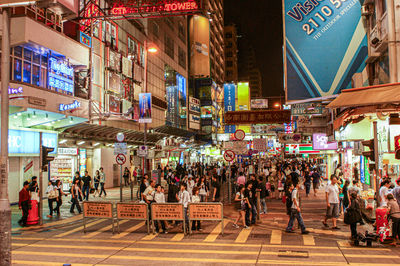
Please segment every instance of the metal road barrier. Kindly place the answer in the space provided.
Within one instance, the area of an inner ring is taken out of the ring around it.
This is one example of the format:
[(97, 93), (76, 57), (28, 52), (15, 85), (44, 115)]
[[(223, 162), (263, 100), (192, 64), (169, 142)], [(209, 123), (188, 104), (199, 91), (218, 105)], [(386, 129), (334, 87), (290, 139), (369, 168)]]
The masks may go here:
[(116, 205), (116, 219), (117, 223), (118, 233), (120, 233), (119, 220), (133, 220), (146, 221), (148, 234), (150, 234), (149, 212), (148, 205), (149, 204), (143, 203), (126, 203), (118, 202)]
[(112, 230), (114, 235), (114, 221), (113, 208), (113, 204), (110, 202), (100, 202), (88, 201), (84, 201), (83, 204), (83, 224), (84, 228), (83, 230), (85, 234), (86, 232), (86, 219), (89, 218), (106, 219), (110, 219), (112, 223)]
[(150, 205), (151, 211), (151, 217), (153, 230), (153, 234), (155, 234), (155, 230), (154, 221), (183, 221), (183, 224), (184, 234), (186, 234), (186, 223), (184, 209), (183, 204), (179, 203), (153, 203)]
[(192, 220), (193, 221), (221, 221), (221, 230), (222, 236), (224, 231), (223, 212), (223, 204), (221, 203), (211, 203), (206, 202), (208, 203), (189, 203), (188, 206), (189, 228), (190, 235), (191, 233), (192, 235), (192, 230), (190, 225)]

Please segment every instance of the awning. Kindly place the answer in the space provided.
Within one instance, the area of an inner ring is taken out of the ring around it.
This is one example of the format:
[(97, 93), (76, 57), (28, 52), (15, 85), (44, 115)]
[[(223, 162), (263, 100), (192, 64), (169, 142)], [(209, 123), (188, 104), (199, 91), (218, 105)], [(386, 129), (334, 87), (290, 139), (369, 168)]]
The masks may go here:
[[(129, 144), (139, 145), (143, 145), (144, 141), (144, 132), (142, 132), (131, 130), (123, 129), (107, 126), (85, 123), (83, 123), (78, 125), (66, 128), (64, 131), (59, 134), (59, 138), (73, 138), (83, 140), (91, 141), (116, 142), (116, 133), (122, 132), (125, 136), (125, 141)], [(146, 141), (147, 145), (155, 145), (157, 141), (158, 141), (166, 136), (165, 134), (155, 133), (147, 133), (146, 137)]]
[(185, 129), (178, 128), (166, 125), (151, 129), (152, 132), (165, 134), (180, 137), (189, 138), (197, 134), (196, 133), (195, 131), (189, 131)]
[(329, 108), (357, 107), (373, 105), (389, 104), (393, 104), (395, 103), (400, 104), (400, 83), (396, 83), (392, 84), (389, 84), (359, 88), (343, 90), (340, 95), (327, 106)]

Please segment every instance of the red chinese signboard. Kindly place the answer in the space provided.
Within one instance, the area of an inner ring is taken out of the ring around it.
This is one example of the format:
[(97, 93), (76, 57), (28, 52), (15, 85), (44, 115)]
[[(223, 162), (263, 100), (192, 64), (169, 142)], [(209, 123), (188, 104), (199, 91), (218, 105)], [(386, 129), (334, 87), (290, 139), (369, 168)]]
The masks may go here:
[(144, 13), (148, 15), (158, 13), (160, 16), (160, 13), (175, 13), (188, 12), (190, 13), (198, 11), (201, 7), (200, 0), (144, 0), (117, 0), (113, 2), (112, 7), (109, 15), (117, 15), (115, 16), (134, 14), (142, 14)]
[(291, 120), (291, 110), (280, 110), (276, 111), (262, 110), (257, 111), (240, 111), (226, 112), (224, 120), (226, 125), (245, 124), (276, 124), (289, 123)]

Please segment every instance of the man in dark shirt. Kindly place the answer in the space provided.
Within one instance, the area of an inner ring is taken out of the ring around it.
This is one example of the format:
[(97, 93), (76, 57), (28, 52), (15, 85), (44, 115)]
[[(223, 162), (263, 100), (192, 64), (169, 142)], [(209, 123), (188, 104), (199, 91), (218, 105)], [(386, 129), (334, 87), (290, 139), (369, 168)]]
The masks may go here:
[(84, 198), (87, 202), (89, 200), (90, 188), (91, 178), (88, 174), (88, 172), (86, 169), (84, 177), (82, 178), (83, 184), (83, 188), (82, 190)]
[(212, 201), (215, 202), (219, 202), (220, 198), (220, 192), (221, 186), (219, 182), (217, 181), (217, 177), (214, 175), (212, 178), (212, 187), (214, 188), (213, 192), (213, 196)]
[[(244, 195), (244, 197), (248, 199), (251, 206), (249, 207), (247, 204), (246, 208), (246, 212), (245, 217), (246, 225), (249, 226), (256, 223), (257, 210), (256, 209), (256, 197), (253, 191), (253, 182), (249, 181), (246, 185), (246, 189)], [(250, 212), (252, 216), (250, 222)]]
[(22, 215), (21, 219), (17, 222), (22, 226), (26, 226), (27, 218), (28, 218), (29, 208), (30, 195), (28, 190), (29, 186), (29, 182), (27, 181), (26, 181), (23, 183), (23, 187), (19, 193), (19, 209), (22, 209)]

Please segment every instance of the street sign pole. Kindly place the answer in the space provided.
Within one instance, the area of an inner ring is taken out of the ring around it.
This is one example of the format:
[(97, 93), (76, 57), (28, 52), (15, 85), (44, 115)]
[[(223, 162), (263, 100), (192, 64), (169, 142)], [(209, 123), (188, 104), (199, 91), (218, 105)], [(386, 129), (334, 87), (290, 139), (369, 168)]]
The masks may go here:
[(40, 139), (40, 146), (39, 165), (39, 178), (38, 182), (39, 192), (39, 203), (38, 201), (39, 207), (39, 225), (42, 225), (43, 223), (43, 171), (42, 167), (43, 163), (42, 160), (43, 156), (42, 155), (43, 151), (42, 146), (43, 148), (42, 136), (42, 132), (38, 133), (40, 134), (39, 141)]
[(122, 165), (120, 165), (120, 202), (124, 201), (123, 200), (123, 186), (122, 177), (123, 179), (122, 172)]

